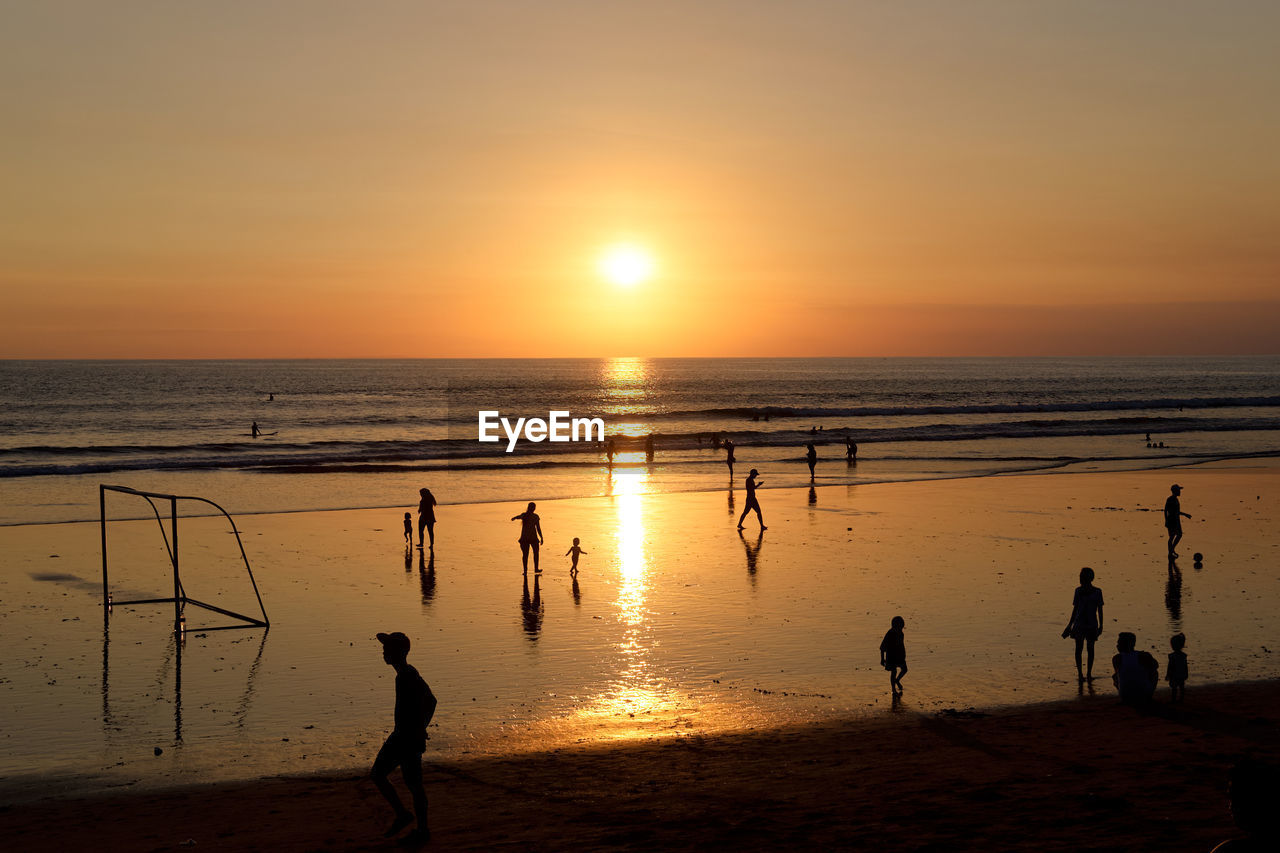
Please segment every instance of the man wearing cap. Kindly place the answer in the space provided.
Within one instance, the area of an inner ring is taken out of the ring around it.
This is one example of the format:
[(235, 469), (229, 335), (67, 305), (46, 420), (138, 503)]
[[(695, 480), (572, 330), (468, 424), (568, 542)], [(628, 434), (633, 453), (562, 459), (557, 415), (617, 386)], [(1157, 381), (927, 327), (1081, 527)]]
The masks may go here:
[[(417, 828), (406, 837), (407, 841), (424, 842), (430, 838), (427, 817), (428, 804), (422, 780), (421, 757), (425, 750), (426, 730), (438, 702), (416, 669), (406, 662), (411, 642), (404, 633), (377, 633), (377, 639), (382, 643), (384, 661), (396, 671), (395, 686), (394, 728), (382, 746), (374, 762), (371, 773), (374, 784), (392, 806), (396, 816), (384, 836), (393, 837), (414, 822), (416, 812)], [(412, 797), (414, 813), (406, 809), (387, 778), (395, 766), (400, 766), (405, 783)]]
[(1185, 517), (1191, 519), (1190, 515), (1180, 510), (1179, 496), (1181, 491), (1181, 485), (1175, 484), (1171, 486), (1171, 495), (1167, 498), (1164, 509), (1164, 521), (1168, 534), (1168, 552), (1170, 557), (1178, 557), (1174, 549), (1182, 537), (1181, 518)]

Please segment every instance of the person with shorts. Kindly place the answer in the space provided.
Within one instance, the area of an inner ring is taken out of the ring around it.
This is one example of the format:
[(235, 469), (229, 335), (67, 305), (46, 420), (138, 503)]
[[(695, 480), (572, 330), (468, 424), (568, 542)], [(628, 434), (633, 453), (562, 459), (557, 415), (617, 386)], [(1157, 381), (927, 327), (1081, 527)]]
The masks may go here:
[[(377, 638), (383, 646), (383, 660), (396, 671), (395, 684), (394, 727), (377, 754), (371, 772), (373, 782), (395, 811), (395, 818), (383, 836), (391, 838), (416, 821), (416, 828), (404, 838), (405, 842), (424, 843), (430, 839), (427, 797), (423, 786), (421, 760), (426, 747), (427, 728), (435, 712), (437, 700), (416, 669), (406, 661), (411, 642), (404, 633), (377, 633)], [(407, 811), (387, 777), (398, 765), (401, 769), (404, 781), (413, 801), (414, 812)]]

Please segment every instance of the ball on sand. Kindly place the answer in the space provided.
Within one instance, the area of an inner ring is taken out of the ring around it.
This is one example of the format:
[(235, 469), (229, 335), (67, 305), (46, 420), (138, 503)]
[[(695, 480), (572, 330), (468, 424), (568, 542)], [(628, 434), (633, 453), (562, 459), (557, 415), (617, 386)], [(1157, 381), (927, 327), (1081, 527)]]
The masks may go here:
[(1193, 556), (1193, 560), (1200, 563), (1203, 559), (1203, 555), (1197, 551)]

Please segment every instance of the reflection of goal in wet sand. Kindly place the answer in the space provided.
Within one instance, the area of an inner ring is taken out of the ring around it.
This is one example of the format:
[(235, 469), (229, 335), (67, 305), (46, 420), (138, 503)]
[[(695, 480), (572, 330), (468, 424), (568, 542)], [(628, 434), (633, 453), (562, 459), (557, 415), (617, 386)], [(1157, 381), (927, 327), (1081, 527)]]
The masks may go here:
[[(103, 607), (108, 611), (115, 605), (130, 605), (173, 602), (174, 606), (174, 631), (205, 631), (255, 627), (269, 627), (269, 621), (237, 528), (231, 516), (219, 505), (207, 499), (194, 496), (180, 496), (139, 490), (128, 487), (100, 484), (100, 520), (103, 590)], [(187, 596), (180, 577), (178, 541), (178, 501), (197, 501), (213, 507), (227, 519), (236, 538), (242, 560), (255, 594), (261, 614), (261, 619), (239, 613)], [(162, 536), (172, 569), (173, 579), (173, 596), (165, 597), (112, 601), (109, 590), (106, 504), (106, 495), (108, 491), (142, 497), (152, 508)], [(233, 624), (189, 628), (185, 626), (184, 611), (189, 604), (239, 621)], [(165, 522), (155, 500), (167, 501), (169, 505), (169, 534), (165, 530)]]

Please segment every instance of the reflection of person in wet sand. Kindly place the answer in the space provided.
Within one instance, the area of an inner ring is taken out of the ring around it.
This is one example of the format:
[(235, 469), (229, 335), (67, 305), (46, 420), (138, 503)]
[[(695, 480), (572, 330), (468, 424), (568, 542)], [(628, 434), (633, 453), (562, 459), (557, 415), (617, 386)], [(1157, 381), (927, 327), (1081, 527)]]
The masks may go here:
[(817, 453), (816, 448), (813, 442), (807, 443), (806, 462), (810, 471), (811, 483), (814, 479), (815, 475), (815, 468), (817, 460)]
[(762, 538), (763, 527), (759, 533), (756, 540), (753, 544), (747, 540), (739, 527), (739, 536), (742, 541), (746, 555), (746, 565), (749, 576), (756, 575), (759, 553), (762, 545), (763, 537)]
[(418, 508), (418, 548), (424, 547), (423, 535), (424, 527), (428, 535), (431, 549), (434, 550), (434, 525), (436, 521), (434, 510), (436, 500), (430, 490), (423, 487), (420, 491), (420, 502)]
[[(437, 701), (426, 683), (415, 668), (406, 662), (411, 643), (405, 634), (397, 632), (389, 634), (380, 633), (376, 636), (383, 646), (383, 658), (396, 672), (395, 687), (394, 728), (379, 751), (371, 771), (372, 781), (395, 811), (395, 818), (384, 835), (389, 838), (394, 836), (417, 820), (417, 828), (405, 838), (406, 842), (422, 843), (429, 840), (428, 803), (422, 780), (421, 759), (425, 750), (426, 730), (435, 712)], [(401, 769), (404, 780), (410, 792), (414, 806), (413, 813), (406, 809), (387, 777), (398, 765)]]
[(535, 502), (529, 502), (526, 512), (512, 517), (511, 521), (520, 520), (522, 524), (519, 542), (521, 548), (523, 569), (527, 574), (529, 553), (532, 548), (535, 569), (535, 573), (540, 571), (539, 564), (539, 548), (543, 540), (543, 536), (540, 526), (540, 519), (535, 510), (536, 506)]
[(744, 529), (743, 522), (750, 511), (754, 510), (759, 521), (761, 530), (767, 529), (763, 523), (762, 514), (756, 495), (757, 488), (762, 485), (762, 481), (757, 481), (758, 471), (753, 467), (745, 481), (747, 496), (744, 508), (738, 520), (738, 530)]
[(535, 573), (533, 591), (531, 596), (526, 572), (524, 579), (521, 606), (523, 626), (530, 640), (537, 640), (539, 635), (543, 617), (543, 606), (540, 595), (540, 577)]
[[(1093, 585), (1094, 573), (1090, 567), (1081, 568), (1079, 578), (1081, 583), (1074, 593), (1072, 609), (1067, 626), (1062, 633), (1062, 638), (1071, 637), (1075, 640), (1075, 660), (1079, 681), (1092, 681), (1092, 671), (1095, 655), (1095, 642), (1102, 632), (1103, 620), (1103, 599), (1101, 590)], [(1082, 668), (1082, 648), (1087, 645), (1087, 669)]]
[(1175, 548), (1182, 536), (1181, 518), (1191, 519), (1190, 515), (1180, 510), (1179, 498), (1181, 490), (1180, 485), (1174, 484), (1171, 488), (1171, 495), (1167, 498), (1164, 510), (1164, 521), (1168, 534), (1168, 552), (1171, 557), (1178, 557)]

